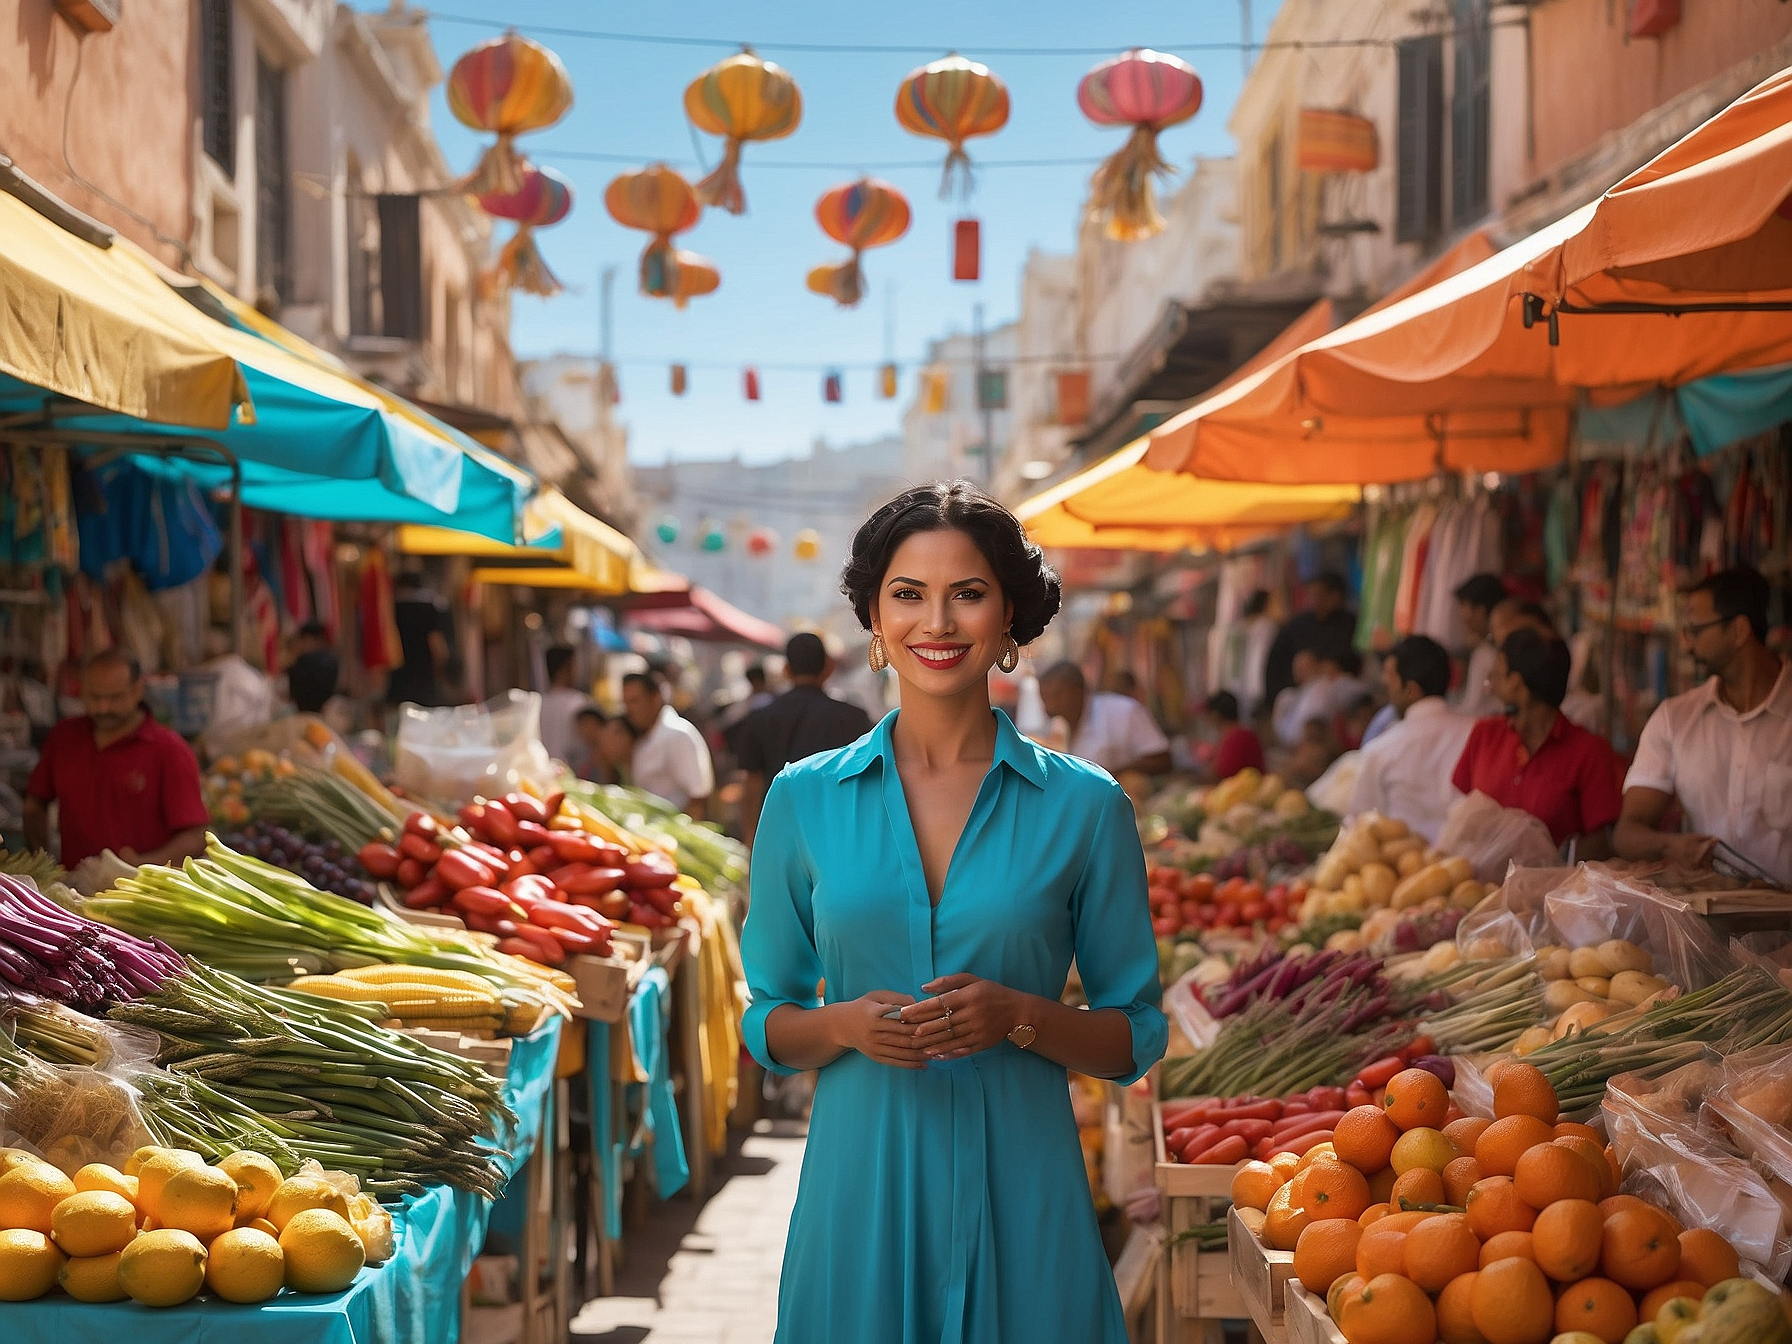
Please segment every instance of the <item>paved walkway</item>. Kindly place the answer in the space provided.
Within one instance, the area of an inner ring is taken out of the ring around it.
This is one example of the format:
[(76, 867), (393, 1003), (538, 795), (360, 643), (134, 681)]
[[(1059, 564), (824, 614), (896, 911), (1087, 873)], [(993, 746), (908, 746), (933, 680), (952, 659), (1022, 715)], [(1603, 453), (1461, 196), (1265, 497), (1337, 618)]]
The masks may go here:
[(655, 1208), (644, 1227), (633, 1230), (616, 1279), (616, 1295), (587, 1302), (570, 1325), (571, 1344), (771, 1344), (776, 1321), (778, 1281), (789, 1217), (795, 1201), (804, 1143), (802, 1127), (795, 1122), (762, 1122), (712, 1175), (718, 1187), (700, 1209), (681, 1196)]

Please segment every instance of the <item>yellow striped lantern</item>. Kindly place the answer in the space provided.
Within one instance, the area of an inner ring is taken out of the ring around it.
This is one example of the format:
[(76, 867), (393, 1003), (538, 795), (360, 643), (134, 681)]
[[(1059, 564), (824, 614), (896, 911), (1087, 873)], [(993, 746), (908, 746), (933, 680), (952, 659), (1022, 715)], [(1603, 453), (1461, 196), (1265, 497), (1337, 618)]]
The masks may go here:
[(678, 300), (679, 253), (672, 241), (674, 235), (689, 230), (699, 220), (702, 208), (690, 183), (677, 171), (662, 163), (619, 175), (605, 188), (605, 208), (619, 224), (653, 234), (640, 259), (640, 290), (648, 296)]
[(745, 199), (738, 172), (743, 143), (778, 139), (793, 133), (801, 121), (802, 101), (798, 86), (788, 72), (746, 48), (705, 71), (687, 87), (683, 98), (688, 119), (700, 130), (726, 139), (721, 163), (695, 186), (699, 201), (737, 215), (745, 212)]
[(1011, 102), (1005, 84), (985, 66), (953, 53), (912, 72), (900, 84), (894, 110), (900, 126), (914, 134), (943, 140), (949, 145), (941, 180), (941, 197), (948, 197), (955, 188), (967, 195), (972, 185), (971, 162), (963, 143), (970, 138), (993, 134), (1008, 123)]
[(460, 183), (461, 189), (474, 196), (490, 192), (515, 193), (523, 186), (523, 169), (512, 142), (517, 135), (546, 128), (559, 121), (573, 104), (573, 86), (565, 68), (555, 52), (513, 31), (479, 44), (458, 58), (447, 81), (447, 100), (453, 116), (471, 129), (495, 133), (498, 140), (485, 151), (472, 173)]
[(890, 183), (868, 177), (830, 189), (818, 200), (815, 211), (819, 225), (831, 238), (853, 249), (847, 262), (816, 267), (806, 277), (809, 290), (832, 297), (842, 306), (855, 306), (863, 296), (863, 279), (859, 260), (862, 250), (894, 243), (908, 231), (912, 213), (905, 196)]

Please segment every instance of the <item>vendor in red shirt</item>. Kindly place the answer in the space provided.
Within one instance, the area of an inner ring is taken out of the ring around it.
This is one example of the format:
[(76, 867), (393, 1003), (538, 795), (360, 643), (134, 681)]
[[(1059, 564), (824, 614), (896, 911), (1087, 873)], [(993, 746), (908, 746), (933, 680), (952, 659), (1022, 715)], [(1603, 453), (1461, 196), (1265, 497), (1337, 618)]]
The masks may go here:
[(1208, 697), (1205, 709), (1219, 736), (1212, 774), (1216, 780), (1224, 780), (1249, 767), (1262, 771), (1265, 767), (1262, 745), (1255, 731), (1241, 725), (1239, 703), (1230, 691), (1218, 691)]
[(116, 648), (95, 655), (84, 669), (81, 691), (87, 715), (61, 721), (50, 730), (28, 782), (23, 821), (28, 845), (42, 849), (48, 841), (48, 803), (60, 802), (61, 862), (69, 870), (108, 847), (129, 864), (173, 864), (204, 852), (208, 812), (202, 797), (197, 759), (182, 737), (150, 718), (143, 701), (144, 681), (136, 659)]
[(1477, 789), (1504, 806), (1523, 810), (1543, 821), (1558, 846), (1577, 838), (1575, 858), (1590, 859), (1611, 856), (1610, 829), (1621, 811), (1620, 771), (1609, 743), (1568, 720), (1559, 712), (1569, 681), (1571, 657), (1565, 642), (1525, 627), (1510, 633), (1500, 646), (1488, 684), (1505, 709), (1502, 716), (1478, 719), (1455, 766), (1452, 782), (1464, 795)]

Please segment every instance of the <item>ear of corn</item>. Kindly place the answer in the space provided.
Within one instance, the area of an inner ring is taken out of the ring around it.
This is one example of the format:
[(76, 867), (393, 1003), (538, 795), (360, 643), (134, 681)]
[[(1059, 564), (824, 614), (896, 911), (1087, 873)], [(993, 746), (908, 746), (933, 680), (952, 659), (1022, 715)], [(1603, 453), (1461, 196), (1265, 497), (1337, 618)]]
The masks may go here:
[(362, 967), (339, 972), (338, 975), (364, 984), (379, 985), (398, 983), (439, 986), (477, 992), (489, 992), (494, 988), (490, 982), (468, 972), (413, 966), (388, 965)]
[(405, 1025), (439, 1031), (483, 1032), (495, 1032), (502, 1024), (501, 1019), (491, 1015), (469, 1015), (460, 1017), (420, 1018), (405, 1017)]

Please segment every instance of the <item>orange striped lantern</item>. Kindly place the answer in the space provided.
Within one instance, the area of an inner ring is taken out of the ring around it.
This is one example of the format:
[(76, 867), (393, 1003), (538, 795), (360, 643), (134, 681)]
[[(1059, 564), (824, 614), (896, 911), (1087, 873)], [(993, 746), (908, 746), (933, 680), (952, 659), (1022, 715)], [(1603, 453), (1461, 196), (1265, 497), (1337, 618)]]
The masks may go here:
[(693, 252), (678, 249), (674, 251), (675, 277), (670, 297), (675, 307), (681, 310), (686, 307), (690, 299), (714, 292), (719, 286), (721, 277), (717, 266), (709, 259)]
[(1296, 162), (1298, 169), (1323, 173), (1342, 172), (1362, 173), (1375, 170), (1379, 163), (1377, 130), (1373, 120), (1348, 111), (1302, 107), (1298, 117)]
[(1157, 149), (1156, 136), (1162, 129), (1192, 118), (1200, 108), (1203, 95), (1201, 81), (1191, 66), (1173, 56), (1147, 49), (1135, 49), (1095, 66), (1078, 85), (1078, 105), (1089, 119), (1101, 125), (1132, 125), (1134, 130), (1126, 145), (1099, 166), (1092, 178), (1088, 215), (1102, 224), (1107, 236), (1118, 241), (1132, 241), (1157, 235), (1166, 225), (1156, 206), (1154, 179), (1172, 171)]
[(949, 147), (942, 174), (941, 197), (948, 197), (955, 188), (967, 196), (972, 186), (971, 162), (963, 143), (969, 138), (993, 134), (1008, 123), (1011, 102), (1005, 84), (985, 66), (953, 53), (914, 71), (900, 84), (895, 105), (896, 120), (910, 133), (944, 140)]
[(690, 183), (675, 170), (662, 163), (615, 177), (605, 190), (605, 206), (616, 222), (654, 235), (640, 257), (640, 292), (652, 297), (679, 299), (679, 253), (672, 241), (674, 235), (691, 229), (701, 216), (701, 206)]
[(801, 122), (802, 107), (801, 93), (790, 74), (775, 64), (762, 60), (749, 47), (708, 69), (688, 86), (683, 97), (687, 116), (699, 130), (726, 138), (722, 163), (695, 186), (699, 200), (737, 215), (745, 212), (745, 197), (739, 178), (740, 155), (744, 142), (774, 140), (791, 134)]
[(817, 202), (815, 212), (818, 223), (831, 238), (853, 249), (847, 262), (817, 267), (808, 274), (807, 285), (812, 291), (833, 297), (841, 306), (855, 306), (863, 296), (863, 281), (859, 256), (864, 249), (892, 244), (907, 232), (912, 217), (909, 204), (901, 192), (889, 183), (867, 177), (829, 190)]
[(491, 192), (515, 193), (521, 189), (524, 170), (512, 143), (517, 135), (546, 128), (560, 120), (573, 104), (573, 87), (564, 65), (551, 50), (513, 31), (479, 44), (458, 58), (447, 81), (447, 100), (453, 116), (471, 129), (496, 133), (496, 143), (487, 149), (473, 171), (459, 186), (471, 195)]
[(544, 298), (561, 293), (563, 288), (544, 262), (533, 239), (533, 229), (557, 224), (569, 214), (574, 200), (571, 184), (555, 170), (538, 168), (524, 161), (522, 187), (515, 193), (488, 192), (477, 197), (479, 206), (489, 215), (518, 222), (517, 232), (505, 245), (487, 279)]

